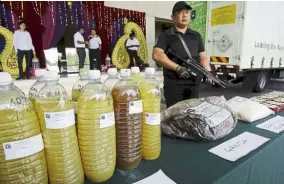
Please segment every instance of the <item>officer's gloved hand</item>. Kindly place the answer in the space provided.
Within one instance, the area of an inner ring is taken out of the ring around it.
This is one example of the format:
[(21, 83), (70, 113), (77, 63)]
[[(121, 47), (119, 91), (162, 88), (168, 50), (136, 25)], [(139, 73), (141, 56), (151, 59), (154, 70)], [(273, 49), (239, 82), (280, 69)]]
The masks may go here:
[(176, 71), (178, 74), (180, 78), (182, 78), (186, 79), (190, 77), (191, 76), (190, 72), (187, 68), (182, 66), (178, 66), (176, 69)]

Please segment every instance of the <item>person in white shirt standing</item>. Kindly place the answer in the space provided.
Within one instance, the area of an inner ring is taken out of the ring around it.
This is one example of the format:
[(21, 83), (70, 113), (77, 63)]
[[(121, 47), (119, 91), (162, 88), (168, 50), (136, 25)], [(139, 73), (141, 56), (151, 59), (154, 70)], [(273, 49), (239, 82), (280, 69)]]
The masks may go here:
[[(136, 63), (136, 66), (139, 66), (141, 61), (140, 62), (140, 57), (138, 55), (138, 47), (140, 46), (139, 41), (135, 38), (135, 34), (133, 31), (129, 36), (129, 37), (126, 42), (126, 48), (130, 58), (130, 63), (129, 68), (135, 66)], [(134, 58), (135, 60), (135, 65), (134, 62)]]
[(84, 32), (85, 32), (83, 27), (80, 27), (76, 33), (74, 35), (74, 43), (79, 60), (79, 69), (83, 68), (84, 66), (84, 64), (86, 56), (85, 45), (88, 45), (89, 44), (88, 41), (85, 41), (83, 36)]
[(22, 21), (21, 20), (18, 24), (19, 30), (15, 31), (13, 36), (14, 48), (17, 54), (18, 59), (19, 77), (15, 80), (20, 80), (24, 79), (23, 66), (23, 59), (25, 55), (26, 63), (26, 70), (25, 75), (27, 79), (30, 79), (30, 67), (32, 60), (32, 54), (35, 58), (36, 57), (36, 53), (32, 41), (30, 34), (27, 30), (26, 32), (26, 26), (24, 22)]
[(96, 30), (95, 29), (91, 29), (91, 35), (89, 37), (89, 52), (90, 66), (90, 70), (93, 70), (94, 68), (98, 70), (101, 70), (100, 53), (102, 46), (102, 42), (100, 37), (96, 34)]

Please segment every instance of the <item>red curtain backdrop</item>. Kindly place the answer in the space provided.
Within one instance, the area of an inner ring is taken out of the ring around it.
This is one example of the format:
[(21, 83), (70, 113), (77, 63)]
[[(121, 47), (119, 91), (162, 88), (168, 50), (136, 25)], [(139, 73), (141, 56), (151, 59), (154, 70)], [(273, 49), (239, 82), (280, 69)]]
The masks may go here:
[[(78, 1), (72, 2), (44, 2), (26, 1), (22, 2), (18, 1), (13, 1), (11, 2), (0, 2), (0, 8), (4, 7), (13, 13), (14, 17), (12, 16), (8, 21), (12, 23), (14, 28), (17, 29), (17, 20), (24, 20), (27, 25), (27, 29), (30, 33), (38, 56), (41, 62), (41, 67), (45, 67), (45, 58), (43, 53), (43, 49), (47, 49), (56, 45), (62, 36), (64, 31), (69, 31), (64, 29), (70, 24), (77, 30), (78, 26), (82, 26), (86, 29), (85, 37), (89, 36), (90, 32), (89, 31), (95, 21), (97, 34), (101, 37), (102, 41), (102, 53), (101, 51), (102, 65), (104, 62), (107, 54), (111, 55), (112, 50), (116, 42), (123, 33), (123, 19), (125, 18), (136, 23), (141, 27), (145, 35), (145, 13), (109, 7), (104, 6), (104, 1), (92, 1), (82, 2)], [(2, 20), (6, 18), (8, 17), (1, 17)]]

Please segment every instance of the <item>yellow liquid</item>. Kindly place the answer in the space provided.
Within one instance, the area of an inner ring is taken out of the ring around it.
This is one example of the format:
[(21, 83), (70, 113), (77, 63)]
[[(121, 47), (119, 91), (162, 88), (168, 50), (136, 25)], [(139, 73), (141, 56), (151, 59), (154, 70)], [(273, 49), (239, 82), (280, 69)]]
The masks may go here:
[(142, 145), (142, 158), (146, 160), (153, 160), (158, 158), (160, 154), (161, 150), (161, 133), (160, 124), (158, 125), (150, 125), (146, 123), (146, 113), (160, 113), (160, 108), (161, 98), (160, 91), (154, 90), (158, 88), (153, 84), (142, 83), (139, 87), (143, 103), (143, 124)]
[(79, 99), (78, 104), (78, 133), (79, 145), (85, 174), (88, 179), (93, 182), (102, 182), (107, 180), (112, 177), (115, 169), (116, 157), (116, 144), (115, 129), (115, 125), (110, 126), (105, 128), (100, 128), (100, 121), (101, 115), (105, 113), (109, 113), (113, 112), (113, 101), (111, 97), (109, 97), (106, 99), (88, 99), (90, 95), (86, 95), (82, 94)]
[(84, 175), (80, 155), (79, 151), (77, 138), (76, 134), (75, 125), (70, 126), (66, 128), (56, 129), (47, 129), (45, 121), (44, 112), (61, 112), (70, 110), (74, 108), (74, 105), (72, 101), (68, 99), (63, 99), (59, 102), (54, 96), (54, 99), (44, 99), (36, 98), (36, 108), (40, 122), (44, 141), (48, 170), (50, 184), (84, 184)]
[(4, 152), (3, 143), (17, 141), (29, 138), (36, 135), (40, 134), (40, 126), (34, 108), (30, 102), (30, 103), (20, 110), (6, 109), (1, 109), (0, 112), (0, 176), (0, 183), (7, 184), (29, 184), (33, 183), (38, 184), (48, 184), (47, 168), (46, 164), (46, 160), (44, 150), (41, 151), (32, 155), (21, 158), (9, 160), (6, 160)]
[(132, 74), (131, 77), (131, 79), (137, 86), (144, 81), (143, 75), (142, 77), (140, 74)]

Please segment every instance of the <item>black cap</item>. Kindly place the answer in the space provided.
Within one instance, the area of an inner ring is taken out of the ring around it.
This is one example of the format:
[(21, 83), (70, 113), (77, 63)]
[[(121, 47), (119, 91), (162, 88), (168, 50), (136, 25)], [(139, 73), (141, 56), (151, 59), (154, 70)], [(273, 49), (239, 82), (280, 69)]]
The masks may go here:
[(184, 1), (178, 1), (173, 7), (172, 11), (172, 15), (173, 15), (177, 12), (181, 11), (183, 9), (193, 10), (191, 9), (193, 8)]

